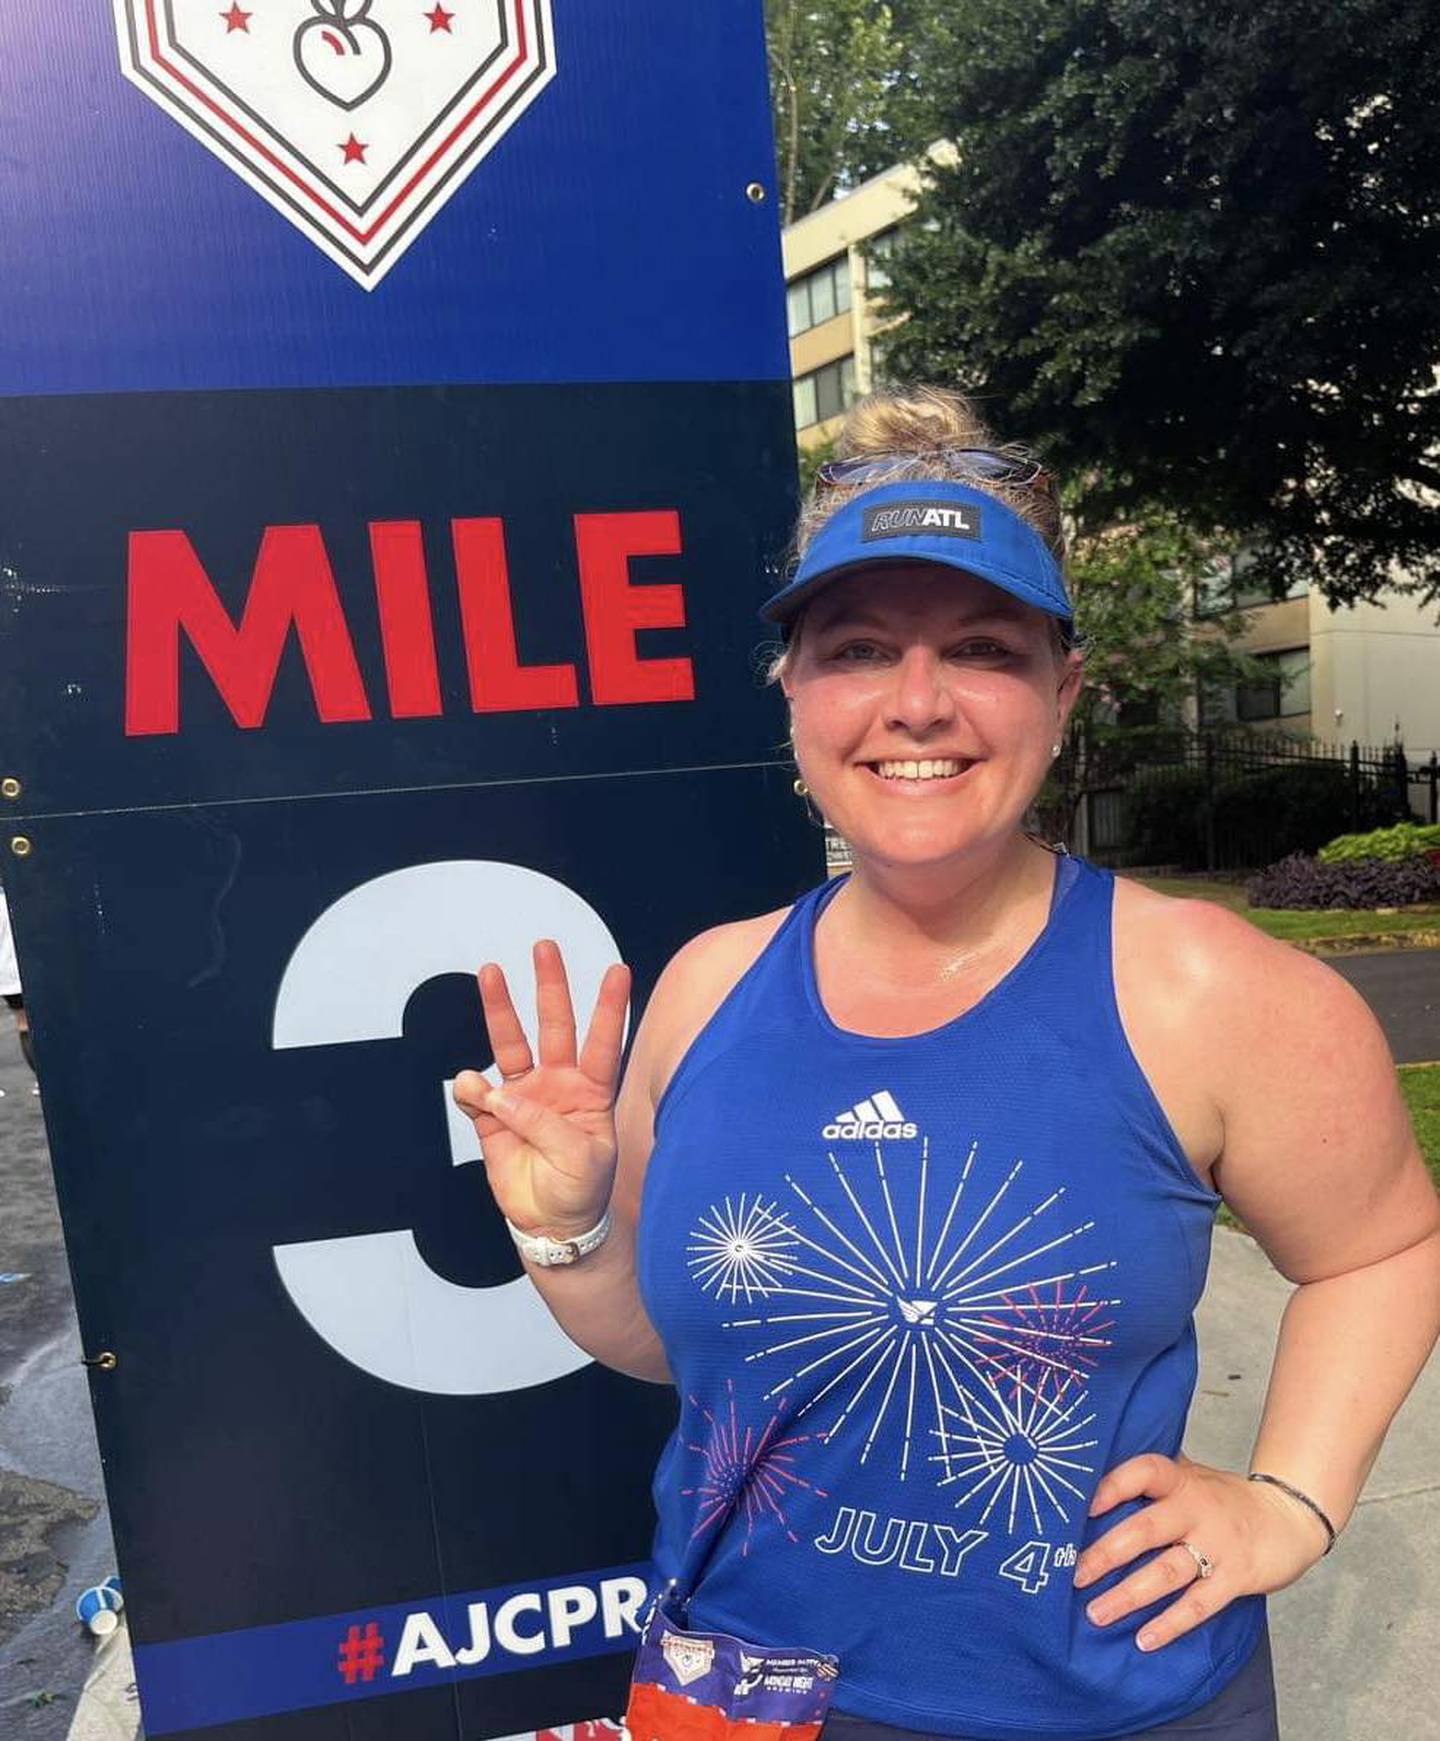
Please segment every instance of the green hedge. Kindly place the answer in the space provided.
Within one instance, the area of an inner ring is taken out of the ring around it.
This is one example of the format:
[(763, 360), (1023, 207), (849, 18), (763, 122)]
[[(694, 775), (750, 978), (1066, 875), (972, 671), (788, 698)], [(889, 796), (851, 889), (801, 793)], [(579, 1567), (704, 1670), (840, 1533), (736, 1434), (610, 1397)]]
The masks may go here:
[(1199, 868), (1205, 863), (1205, 828), (1206, 780), (1203, 772), (1181, 767), (1137, 769), (1124, 795), (1126, 857), (1136, 864), (1174, 864), (1186, 868)]
[(1367, 833), (1343, 834), (1331, 840), (1319, 850), (1318, 856), (1323, 863), (1340, 863), (1363, 858), (1397, 860), (1418, 855), (1428, 850), (1440, 850), (1440, 825), (1425, 825), (1413, 822), (1400, 822), (1391, 827), (1377, 829)]
[[(1264, 864), (1297, 852), (1312, 854), (1334, 835), (1337, 824), (1351, 820), (1353, 795), (1349, 770), (1326, 762), (1298, 762), (1268, 768), (1216, 783), (1212, 808), (1218, 846), (1238, 842), (1251, 863)], [(1205, 865), (1206, 818), (1210, 802), (1203, 770), (1172, 765), (1137, 770), (1125, 795), (1128, 859), (1137, 864), (1174, 864), (1190, 870)], [(1396, 820), (1399, 797), (1388, 788), (1362, 782), (1358, 794), (1359, 820), (1372, 828)]]

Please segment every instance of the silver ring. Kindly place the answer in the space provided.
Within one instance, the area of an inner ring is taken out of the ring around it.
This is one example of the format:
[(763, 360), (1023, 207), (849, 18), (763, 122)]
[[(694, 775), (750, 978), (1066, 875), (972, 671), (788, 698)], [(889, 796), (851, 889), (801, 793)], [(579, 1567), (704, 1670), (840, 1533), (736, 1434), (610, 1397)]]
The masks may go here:
[(508, 1083), (522, 1078), (526, 1075), (532, 1073), (535, 1067), (532, 1065), (519, 1072), (513, 1073), (508, 1075), (501, 1071), (501, 1079), (502, 1083)]
[(1194, 1558), (1200, 1579), (1207, 1579), (1212, 1576), (1215, 1569), (1214, 1564), (1203, 1552), (1187, 1540), (1182, 1539), (1175, 1544), (1185, 1549)]

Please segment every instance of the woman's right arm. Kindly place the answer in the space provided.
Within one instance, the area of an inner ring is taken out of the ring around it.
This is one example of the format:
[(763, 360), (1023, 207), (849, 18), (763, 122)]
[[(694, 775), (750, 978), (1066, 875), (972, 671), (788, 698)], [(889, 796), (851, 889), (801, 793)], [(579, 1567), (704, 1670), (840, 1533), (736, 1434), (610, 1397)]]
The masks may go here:
[(475, 1123), (492, 1191), (503, 1214), (523, 1232), (570, 1240), (596, 1225), (609, 1206), (613, 1230), (602, 1246), (572, 1265), (544, 1267), (525, 1262), (527, 1272), (568, 1337), (601, 1363), (643, 1380), (667, 1384), (671, 1378), (661, 1341), (642, 1304), (636, 1273), (636, 1232), (645, 1174), (653, 1144), (655, 1105), (680, 1055), (753, 953), (752, 920), (702, 933), (676, 953), (654, 986), (617, 1091), (630, 982), (628, 969), (618, 963), (606, 971), (584, 1045), (577, 1050), (575, 1021), (563, 960), (554, 941), (534, 944), (538, 1033), (534, 1051), (515, 1012), (501, 968), (490, 962), (479, 971), (481, 998), (494, 1059), (507, 1084), (496, 1091), (478, 1071), (459, 1073), (453, 1097)]

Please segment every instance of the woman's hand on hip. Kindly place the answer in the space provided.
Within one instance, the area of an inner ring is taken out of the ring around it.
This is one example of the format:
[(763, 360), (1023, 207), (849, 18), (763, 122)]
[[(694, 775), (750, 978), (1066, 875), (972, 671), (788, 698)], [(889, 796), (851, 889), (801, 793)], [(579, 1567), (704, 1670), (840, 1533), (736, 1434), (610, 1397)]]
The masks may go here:
[[(1147, 1497), (1153, 1502), (1125, 1518), (1086, 1548), (1077, 1561), (1073, 1582), (1078, 1590), (1151, 1550), (1163, 1550), (1090, 1602), (1085, 1613), (1101, 1627), (1174, 1594), (1178, 1596), (1144, 1622), (1135, 1639), (1142, 1649), (1157, 1649), (1211, 1618), (1239, 1596), (1273, 1592), (1295, 1581), (1325, 1553), (1326, 1539), (1319, 1522), (1282, 1490), (1186, 1458), (1149, 1453), (1128, 1459), (1107, 1472), (1096, 1488), (1089, 1514), (1097, 1517), (1122, 1501)], [(1202, 1578), (1199, 1560), (1181, 1543), (1187, 1541), (1210, 1561), (1214, 1571)]]
[(538, 1058), (516, 1013), (502, 969), (495, 963), (484, 964), (478, 975), (483, 1012), (501, 1086), (495, 1089), (480, 1071), (462, 1071), (454, 1080), (453, 1099), (475, 1123), (492, 1192), (503, 1214), (522, 1231), (566, 1240), (588, 1230), (600, 1220), (610, 1199), (617, 1155), (614, 1109), (630, 987), (629, 968), (617, 963), (606, 970), (583, 1047), (577, 1052), (576, 1025), (563, 958), (555, 941), (543, 940), (534, 944)]

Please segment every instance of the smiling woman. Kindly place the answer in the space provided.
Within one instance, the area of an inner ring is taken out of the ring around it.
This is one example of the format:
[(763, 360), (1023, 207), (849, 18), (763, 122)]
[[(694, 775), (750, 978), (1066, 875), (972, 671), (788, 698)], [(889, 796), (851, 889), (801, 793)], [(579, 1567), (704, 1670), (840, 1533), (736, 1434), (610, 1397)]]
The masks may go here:
[[(922, 388), (909, 395), (874, 396), (855, 407), (842, 440), (842, 458), (824, 467), (798, 527), (796, 572), (763, 611), (786, 633), (786, 645), (769, 672), (789, 701), (800, 774), (819, 807), (844, 838), (892, 856), (1016, 848), (1019, 825), (1059, 744), (1081, 682), (1082, 664), (1059, 560), (1063, 542), (1054, 483), (1022, 448), (1000, 448), (960, 396)], [(890, 800), (925, 799), (926, 807), (898, 810)]]
[[(680, 1391), (681, 1423), (656, 1472), (656, 1563), (669, 1588), (640, 1653), (632, 1728), (659, 1741), (693, 1732), (696, 1706), (720, 1707), (736, 1725), (773, 1714), (751, 1699), (794, 1693), (790, 1741), (826, 1733), (853, 1741), (1161, 1738), (1274, 1741), (1277, 1731), (1264, 1602), (1327, 1554), (1440, 1327), (1440, 1217), (1374, 1017), (1340, 977), (1208, 902), (1171, 899), (1026, 835), (1023, 823), (1083, 682), (1051, 483), (1032, 456), (998, 445), (959, 395), (923, 388), (858, 404), (802, 518), (792, 573), (761, 612), (786, 638), (771, 674), (786, 696), (800, 786), (849, 842), (855, 867), (775, 911), (716, 927), (681, 948), (654, 988), (619, 1082), (628, 973), (611, 968), (582, 1048), (555, 944), (535, 945), (539, 1031), (533, 1052), (498, 967), (481, 970), (482, 999), (503, 1090), (464, 1072), (454, 1092), (475, 1119), (491, 1184), (534, 1281), (567, 1333), (601, 1361)], [(1181, 1450), (1196, 1373), (1194, 1315), (1222, 1197), (1294, 1283), (1249, 1471), (1210, 1468)]]

